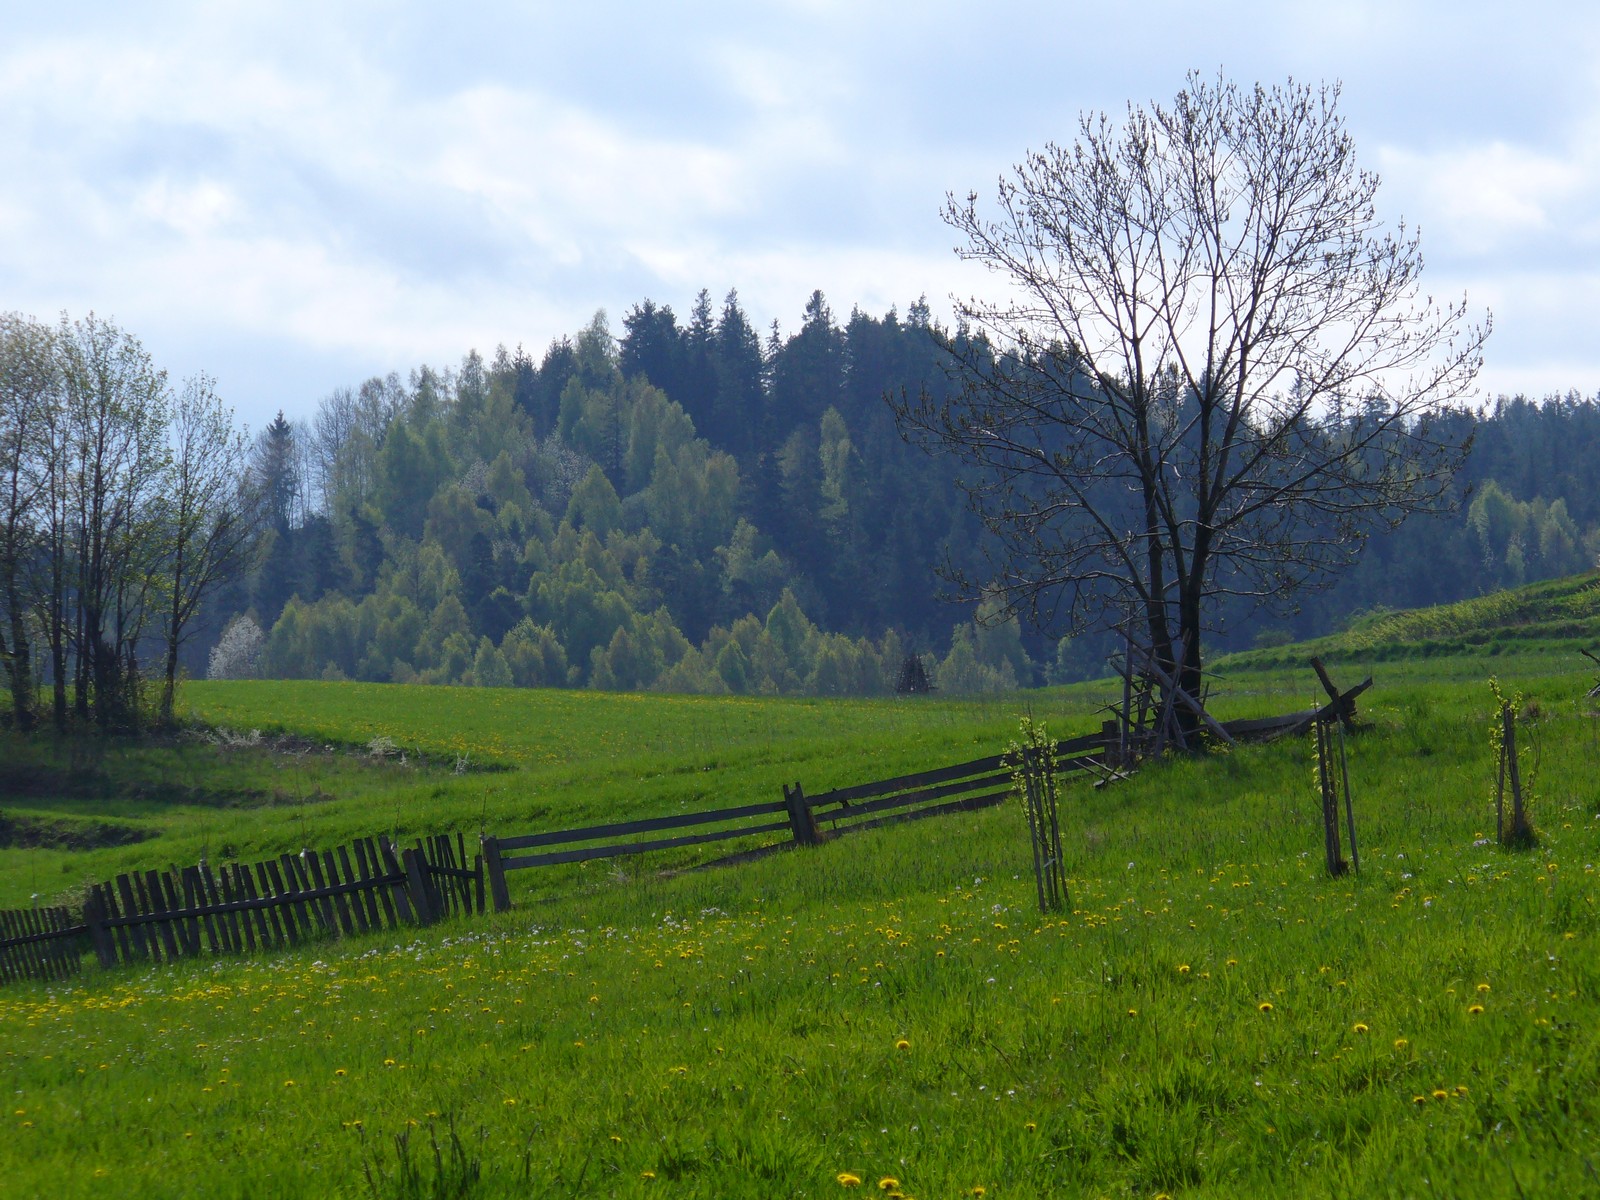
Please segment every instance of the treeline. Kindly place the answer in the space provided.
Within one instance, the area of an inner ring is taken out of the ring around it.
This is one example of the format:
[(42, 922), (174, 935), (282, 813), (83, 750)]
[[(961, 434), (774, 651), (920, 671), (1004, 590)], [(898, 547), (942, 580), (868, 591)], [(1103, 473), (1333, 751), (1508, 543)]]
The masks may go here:
[(1600, 461), (1600, 399), (1571, 392), (1538, 399), (1501, 397), (1477, 413), (1457, 416), (1461, 436), (1472, 435), (1472, 450), (1454, 482), (1456, 509), (1445, 517), (1412, 519), (1392, 534), (1372, 538), (1360, 560), (1327, 591), (1298, 598), (1299, 610), (1287, 617), (1265, 612), (1233, 632), (1235, 645), (1310, 637), (1341, 627), (1352, 615), (1379, 609), (1406, 609), (1450, 602), (1534, 581), (1594, 570), (1600, 560), (1600, 490), (1594, 486), (1593, 464)]
[[(175, 391), (135, 338), (96, 316), (50, 326), (16, 313), (0, 315), (0, 655), (9, 699), (6, 722), (27, 731), (46, 719), (62, 730), (74, 723), (118, 730), (136, 728), (152, 717), (170, 723), (182, 649), (205, 597), (240, 561), (255, 528), (243, 479), (247, 447), (207, 376), (192, 378)], [(160, 681), (157, 697), (147, 694), (150, 679)], [(155, 666), (140, 659), (154, 652)]]
[[(922, 302), (878, 318), (854, 310), (841, 326), (816, 292), (797, 331), (759, 334), (732, 292), (717, 309), (702, 291), (686, 322), (649, 300), (629, 310), (618, 338), (602, 313), (574, 337), (556, 339), (537, 361), (522, 349), (466, 356), (458, 367), (377, 378), (326, 396), (308, 422), (277, 420), (257, 438), (250, 470), (266, 530), (254, 572), (218, 593), (210, 628), (235, 617), (208, 665), (212, 674), (723, 692), (875, 692), (926, 681), (949, 691), (995, 689), (1098, 675), (1110, 645), (1103, 638), (1060, 639), (946, 600), (936, 567), (981, 570), (981, 529), (966, 508), (950, 460), (926, 455), (903, 440), (884, 396), (945, 392), (944, 355), (973, 349), (964, 329), (939, 329)], [(1358, 563), (1327, 590), (1288, 597), (1291, 611), (1255, 611), (1236, 603), (1216, 611), (1219, 650), (1324, 632), (1361, 610), (1435, 603), (1592, 566), (1600, 549), (1600, 510), (1584, 475), (1600, 443), (1600, 406), (1570, 395), (1537, 404), (1520, 398), (1455, 418), (1477, 444), (1458, 480), (1458, 510), (1373, 539)]]

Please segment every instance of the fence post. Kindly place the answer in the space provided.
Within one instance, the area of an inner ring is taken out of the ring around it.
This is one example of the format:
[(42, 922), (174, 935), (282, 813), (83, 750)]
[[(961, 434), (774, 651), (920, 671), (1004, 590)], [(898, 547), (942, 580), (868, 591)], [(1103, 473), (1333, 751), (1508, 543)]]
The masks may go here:
[(1122, 765), (1122, 747), (1123, 741), (1122, 722), (1115, 720), (1102, 721), (1101, 734), (1103, 743), (1102, 760), (1105, 766), (1115, 769)]
[(505, 877), (505, 870), (497, 839), (483, 835), (480, 839), (482, 851), (482, 859), (487, 872), (489, 885), (495, 912), (505, 912), (510, 910), (512, 905)]
[(783, 785), (784, 800), (787, 807), (795, 845), (817, 846), (822, 840), (814, 813), (800, 784), (796, 782), (792, 788), (787, 784)]
[(115, 945), (105, 924), (106, 916), (105, 904), (97, 887), (92, 887), (84, 904), (84, 920), (91, 943), (101, 967), (108, 969), (116, 965)]
[(412, 847), (401, 850), (401, 858), (407, 881), (407, 890), (418, 925), (431, 925), (437, 916), (430, 898), (426, 864), (417, 850)]

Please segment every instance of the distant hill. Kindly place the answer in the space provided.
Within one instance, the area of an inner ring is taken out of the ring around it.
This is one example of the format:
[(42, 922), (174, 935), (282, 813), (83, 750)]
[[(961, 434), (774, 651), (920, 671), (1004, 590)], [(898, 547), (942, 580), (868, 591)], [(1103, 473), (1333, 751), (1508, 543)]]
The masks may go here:
[(1293, 645), (1248, 651), (1227, 656), (1223, 662), (1232, 669), (1268, 668), (1302, 664), (1314, 654), (1331, 663), (1399, 661), (1476, 652), (1494, 655), (1510, 651), (1571, 650), (1600, 647), (1600, 574), (1592, 572), (1530, 584), (1450, 604), (1411, 610), (1370, 612), (1356, 617), (1343, 632)]

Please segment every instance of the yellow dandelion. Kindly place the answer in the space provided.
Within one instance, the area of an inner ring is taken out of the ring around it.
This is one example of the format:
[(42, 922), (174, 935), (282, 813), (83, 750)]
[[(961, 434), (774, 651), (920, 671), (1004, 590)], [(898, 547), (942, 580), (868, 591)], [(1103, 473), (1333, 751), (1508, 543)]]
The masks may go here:
[(1360, 1034), (1365, 1034), (1369, 1032), (1369, 1026), (1363, 1022), (1357, 1022), (1352, 1026), (1353, 1032)]
[(623, 1140), (620, 1135), (612, 1134), (609, 1139), (613, 1144), (620, 1144)]
[(656, 1176), (655, 1172), (647, 1169), (640, 1172), (640, 1178), (643, 1180), (654, 1180)]
[(589, 995), (589, 1003), (594, 1004), (599, 1003), (599, 999), (598, 995)]
[(344, 1068), (339, 1068), (334, 1071), (335, 1077), (345, 1077), (347, 1073)]
[(970, 1194), (975, 1197), (983, 1197), (986, 1193), (986, 1188), (982, 1185), (976, 1185), (970, 1190)]
[(910, 1043), (908, 1039), (904, 1038), (899, 1038), (894, 1044), (896, 1050), (904, 1051), (910, 1049)]
[(840, 1172), (836, 1177), (838, 1183), (843, 1187), (848, 1188), (852, 1188), (860, 1186), (861, 1182), (861, 1178), (853, 1173), (847, 1171), (845, 1172)]
[(503, 1099), (503, 1104), (508, 1107), (517, 1105), (517, 1100), (511, 1097), (507, 1097)]
[(1402, 1036), (1394, 1040), (1393, 1045), (1394, 1049), (1398, 1051), (1406, 1049), (1409, 1044), (1408, 1040)]
[(889, 1191), (898, 1189), (900, 1186), (898, 1179), (888, 1176), (884, 1176), (878, 1182), (878, 1186), (881, 1191)]
[(1136, 1017), (1138, 1014), (1138, 1010), (1135, 1008), (1129, 1008), (1127, 1011), (1127, 1015), (1130, 1017)]
[(1476, 987), (1477, 992), (1482, 993), (1488, 993), (1491, 989), (1489, 983), (1483, 982), (1485, 983), (1479, 983)]
[(287, 1088), (296, 1086), (296, 1082), (292, 1079), (284, 1080), (284, 1086)]
[(383, 1061), (383, 1066), (390, 1067), (397, 1065), (393, 1058), (385, 1058)]
[(1038, 1127), (1036, 1122), (1030, 1121), (1024, 1124), (1025, 1131), (1031, 1133), (1036, 1132)]
[(1427, 1096), (1418, 1094), (1420, 1095), (1414, 1095), (1412, 1099), (1413, 1103), (1417, 1105), (1425, 1105), (1427, 1102)]
[(1436, 1100), (1444, 1100), (1448, 1098), (1449, 1092), (1441, 1088), (1435, 1088), (1432, 1093), (1432, 1097)]
[(1268, 1013), (1272, 1012), (1274, 1007), (1272, 1003), (1268, 1001), (1263, 1001), (1258, 1006), (1258, 1011), (1262, 1013)]
[(1454, 1090), (1457, 1096), (1465, 1097), (1468, 1093), (1468, 1088), (1464, 1085), (1457, 1084)]
[(1178, 973), (1183, 974), (1188, 974), (1191, 969), (1189, 964), (1185, 963), (1177, 966)]
[(1236, 967), (1238, 965), (1238, 960), (1233, 958), (1226, 959), (1226, 966), (1231, 967)]
[(1467, 1011), (1468, 1015), (1476, 1016), (1484, 1012), (1484, 1006), (1480, 1004), (1474, 1004), (1467, 1007)]

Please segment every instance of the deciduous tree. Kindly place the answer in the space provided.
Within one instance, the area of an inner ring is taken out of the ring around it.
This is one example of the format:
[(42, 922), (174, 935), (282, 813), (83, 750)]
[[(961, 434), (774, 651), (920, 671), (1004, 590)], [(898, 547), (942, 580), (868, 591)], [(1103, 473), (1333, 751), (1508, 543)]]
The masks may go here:
[(963, 384), (953, 399), (901, 402), (902, 427), (965, 460), (967, 495), (992, 535), (988, 577), (964, 579), (974, 595), (986, 586), (1008, 611), (1077, 631), (1137, 617), (1147, 641), (1185, 689), (1199, 694), (1203, 636), (1213, 603), (1225, 595), (1280, 601), (1354, 560), (1369, 532), (1448, 503), (1447, 485), (1464, 447), (1432, 418), (1471, 389), (1489, 324), (1471, 324), (1465, 302), (1439, 304), (1421, 291), (1422, 257), (1413, 231), (1388, 232), (1376, 214), (1377, 177), (1359, 168), (1333, 86), (1242, 87), (1193, 75), (1170, 106), (1131, 107), (1123, 121), (1088, 113), (1072, 146), (1047, 145), (1002, 179), (993, 216), (972, 195), (950, 199), (944, 217), (964, 241), (957, 252), (998, 276), (998, 298), (958, 304), (959, 315), (980, 337), (946, 340)]

